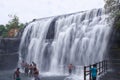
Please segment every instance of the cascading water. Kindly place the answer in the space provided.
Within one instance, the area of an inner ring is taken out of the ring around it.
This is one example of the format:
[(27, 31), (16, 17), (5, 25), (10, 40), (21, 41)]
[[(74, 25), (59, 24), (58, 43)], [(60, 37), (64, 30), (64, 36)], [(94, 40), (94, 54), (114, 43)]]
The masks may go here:
[(82, 69), (78, 66), (82, 66), (92, 64), (97, 62), (103, 60), (104, 53), (105, 53), (109, 36), (109, 33), (111, 28), (112, 27), (108, 26), (107, 21), (108, 15), (105, 14), (104, 10), (100, 9), (94, 9), (94, 10), (78, 13), (67, 15), (60, 16), (56, 17), (47, 18), (39, 20), (37, 20), (31, 23), (27, 26), (26, 27), (23, 33), (23, 34), (20, 47), (20, 54), (21, 54), (20, 58), (26, 60), (26, 62), (31, 63), (32, 61), (36, 62), (38, 67), (41, 72), (48, 72), (55, 73), (59, 72), (60, 73), (64, 73), (65, 70), (67, 65), (71, 63), (77, 67), (75, 68), (78, 68), (75, 73), (80, 72), (77, 70)]

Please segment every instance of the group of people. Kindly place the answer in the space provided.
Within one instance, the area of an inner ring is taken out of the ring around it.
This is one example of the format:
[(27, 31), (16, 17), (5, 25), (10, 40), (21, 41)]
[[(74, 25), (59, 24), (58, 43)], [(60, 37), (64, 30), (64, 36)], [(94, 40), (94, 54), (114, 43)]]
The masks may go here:
[[(35, 80), (40, 80), (39, 75), (39, 69), (38, 71), (37, 66), (33, 61), (32, 64), (29, 64), (23, 61), (22, 60), (21, 66), (24, 71), (25, 75), (28, 76), (34, 76)], [(96, 80), (97, 72), (97, 66), (95, 63), (91, 69), (90, 68), (92, 79), (92, 80)], [(17, 68), (15, 72), (14, 73), (14, 79), (17, 80), (21, 80), (20, 77), (20, 70), (19, 69), (21, 68)], [(74, 66), (71, 64), (69, 64), (68, 67), (68, 71), (71, 76), (71, 74), (72, 72), (75, 67), (76, 66)]]
[[(28, 76), (36, 78), (34, 79), (36, 80), (40, 80), (39, 75), (39, 69), (38, 71), (37, 66), (33, 61), (32, 64), (29, 64), (23, 61), (22, 60), (21, 66), (22, 70), (23, 70), (25, 75)], [(21, 80), (20, 77), (20, 68), (17, 68), (15, 72), (14, 73), (14, 79), (17, 80)]]
[(34, 69), (37, 69), (36, 65), (33, 61), (32, 64), (29, 64), (23, 61), (22, 60), (21, 66), (24, 71), (25, 75), (28, 76), (33, 76), (34, 74)]

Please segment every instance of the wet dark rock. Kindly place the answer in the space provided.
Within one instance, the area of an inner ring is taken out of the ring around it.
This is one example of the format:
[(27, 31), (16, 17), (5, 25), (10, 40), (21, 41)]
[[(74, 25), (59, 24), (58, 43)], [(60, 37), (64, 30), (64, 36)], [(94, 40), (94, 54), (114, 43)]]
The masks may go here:
[[(8, 54), (16, 52), (19, 50), (20, 39), (16, 38), (3, 38), (1, 39), (0, 40), (0, 52), (5, 52), (4, 53), (4, 54)], [(0, 53), (0, 54), (1, 54), (2, 53)]]
[(47, 39), (54, 39), (55, 33), (55, 29), (56, 17), (51, 23), (49, 27), (48, 32), (46, 38)]
[(114, 22), (113, 27), (111, 33), (112, 31), (111, 35), (108, 47), (109, 47), (109, 49), (108, 53), (109, 57), (110, 60), (109, 60), (111, 64), (113, 70), (114, 68), (114, 71), (119, 72), (120, 70), (120, 63), (118, 65), (118, 60), (120, 62), (120, 29), (117, 28), (115, 24), (118, 19), (119, 21), (120, 17), (116, 17)]
[(10, 70), (8, 69), (13, 69), (17, 66), (18, 58), (19, 54), (18, 53), (20, 41), (20, 39), (16, 38), (1, 38), (0, 41), (0, 70), (8, 70), (6, 69)]
[(0, 54), (0, 70), (10, 70), (16, 68), (18, 61), (18, 55), (19, 57), (18, 53), (13, 53), (15, 54), (10, 53), (12, 54)]

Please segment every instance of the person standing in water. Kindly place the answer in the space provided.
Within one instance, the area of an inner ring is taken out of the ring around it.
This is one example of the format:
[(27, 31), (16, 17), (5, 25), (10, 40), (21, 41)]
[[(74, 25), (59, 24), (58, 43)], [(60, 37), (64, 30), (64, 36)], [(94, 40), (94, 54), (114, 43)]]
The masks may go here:
[(32, 64), (30, 64), (29, 69), (29, 73), (30, 77), (33, 76), (33, 70), (34, 68)]
[(35, 67), (33, 71), (34, 77), (35, 80), (40, 80), (39, 76), (39, 72), (37, 68)]
[(25, 72), (25, 66), (26, 64), (24, 60), (23, 60), (21, 64), (21, 67), (24, 72)]
[(28, 76), (29, 72), (29, 64), (27, 62), (25, 65), (25, 75)]
[(33, 66), (36, 67), (37, 66), (35, 62), (32, 62)]
[(71, 74), (74, 67), (72, 64), (69, 64), (68, 66), (69, 74)]
[(14, 80), (21, 80), (20, 77), (20, 72), (18, 67), (17, 69), (14, 73)]
[(91, 73), (92, 80), (96, 80), (97, 74), (97, 65), (95, 64), (94, 63), (93, 68), (90, 69)]

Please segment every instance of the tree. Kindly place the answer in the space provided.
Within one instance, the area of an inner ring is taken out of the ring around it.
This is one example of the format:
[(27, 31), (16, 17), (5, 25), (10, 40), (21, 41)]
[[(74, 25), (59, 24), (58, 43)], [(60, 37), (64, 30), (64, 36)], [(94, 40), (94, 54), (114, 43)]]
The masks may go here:
[(19, 17), (15, 15), (10, 15), (8, 16), (12, 19), (7, 23), (9, 24), (7, 24), (9, 28), (19, 28), (20, 29), (24, 27), (24, 24), (19, 22)]
[(5, 30), (5, 26), (4, 25), (0, 25), (0, 37), (2, 35)]
[(119, 0), (104, 0), (106, 4), (105, 3), (105, 8), (108, 8), (119, 5)]
[[(15, 35), (11, 37), (15, 37), (16, 35), (15, 36), (16, 32), (17, 29), (17, 33), (20, 29), (24, 28), (24, 24), (19, 22), (19, 17), (18, 17), (15, 15), (11, 16), (13, 15), (9, 15), (9, 17), (12, 19), (4, 26), (5, 25), (0, 25), (0, 33), (2, 37), (9, 37), (10, 32), (12, 35)], [(6, 30), (5, 28), (6, 26)]]
[(12, 19), (9, 21), (7, 25), (9, 26), (6, 26), (10, 29), (14, 28), (18, 28), (19, 26), (19, 19), (15, 14), (14, 16), (10, 16)]

